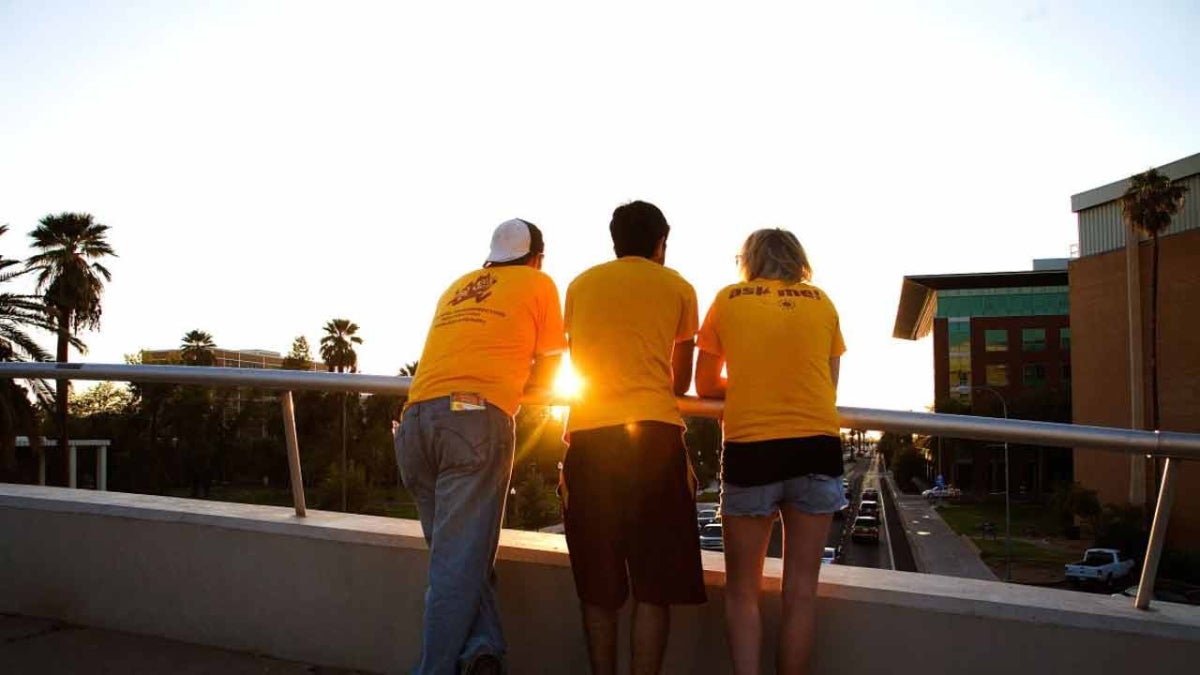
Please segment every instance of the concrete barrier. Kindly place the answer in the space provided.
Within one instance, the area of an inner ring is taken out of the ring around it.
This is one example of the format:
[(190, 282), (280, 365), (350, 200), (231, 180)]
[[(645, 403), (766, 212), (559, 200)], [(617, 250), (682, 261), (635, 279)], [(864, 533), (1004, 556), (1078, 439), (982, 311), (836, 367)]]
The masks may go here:
[[(424, 540), (415, 521), (314, 511), (298, 519), (290, 509), (126, 494), (0, 484), (0, 610), (327, 665), (378, 672), (401, 671), (415, 662), (427, 563)], [(1200, 659), (1200, 610), (1157, 602), (1149, 612), (1132, 609), (1130, 600), (967, 579), (832, 566), (822, 569), (815, 673), (938, 673), (1189, 672)], [(585, 673), (586, 656), (564, 539), (559, 535), (505, 530), (497, 564), (512, 673)], [(723, 624), (721, 554), (704, 553), (709, 604), (675, 609), (665, 673), (729, 673)], [(767, 645), (778, 629), (780, 566), (769, 560), (764, 581)]]

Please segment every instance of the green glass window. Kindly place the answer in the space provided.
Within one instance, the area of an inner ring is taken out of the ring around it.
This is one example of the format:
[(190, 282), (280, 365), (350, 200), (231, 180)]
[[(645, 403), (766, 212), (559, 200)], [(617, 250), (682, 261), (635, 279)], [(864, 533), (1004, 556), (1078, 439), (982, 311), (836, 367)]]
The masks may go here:
[(990, 364), (985, 366), (986, 378), (986, 384), (995, 387), (1008, 385), (1008, 379), (1007, 366), (1004, 364)]
[(1046, 369), (1044, 365), (1040, 364), (1027, 364), (1023, 366), (1023, 382), (1026, 387), (1040, 387), (1045, 385), (1046, 381)]
[(1008, 331), (1003, 329), (993, 330), (989, 329), (984, 331), (985, 345), (985, 351), (992, 352), (1008, 351)]
[(1059, 330), (1060, 349), (1066, 351), (1070, 350), (1071, 346), (1071, 335), (1070, 328), (1063, 328)]
[(1042, 328), (1028, 328), (1022, 330), (1022, 350), (1028, 352), (1036, 352), (1045, 351), (1046, 347), (1046, 331)]

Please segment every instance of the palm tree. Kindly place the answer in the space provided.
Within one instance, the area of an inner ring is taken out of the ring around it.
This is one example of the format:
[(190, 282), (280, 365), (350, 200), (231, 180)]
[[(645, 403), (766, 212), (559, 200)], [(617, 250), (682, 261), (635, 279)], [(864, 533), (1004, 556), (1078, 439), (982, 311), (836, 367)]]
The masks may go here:
[(419, 365), (419, 361), (413, 361), (402, 366), (399, 371), (399, 376), (415, 377)]
[(320, 354), (322, 359), (326, 364), (329, 372), (357, 372), (357, 356), (353, 344), (362, 344), (363, 340), (357, 336), (358, 325), (347, 319), (332, 319), (324, 325), (325, 336), (320, 340)]
[(200, 330), (192, 330), (184, 335), (181, 345), (181, 359), (185, 365), (204, 366), (211, 366), (215, 364), (215, 356), (214, 351), (216, 347), (211, 334)]
[[(46, 306), (39, 296), (0, 291), (0, 361), (8, 362), (49, 361), (49, 356), (41, 346), (29, 336), (28, 329), (33, 328), (54, 332), (54, 324), (47, 313)], [(2, 380), (0, 384), (0, 480), (16, 480), (15, 438), (23, 431), (33, 443), (37, 441), (37, 413), (28, 396), (29, 390), (11, 380)], [(0, 257), (0, 285), (13, 280), (28, 272), (23, 269), (10, 269), (21, 261)], [(44, 380), (32, 380), (27, 383), (43, 404), (51, 400), (50, 389)], [(8, 231), (8, 225), (0, 225), (0, 237)]]
[[(348, 319), (332, 319), (324, 327), (326, 334), (320, 341), (320, 354), (330, 372), (357, 372), (357, 355), (352, 345), (362, 343), (363, 339), (356, 335), (359, 327)], [(348, 471), (347, 460), (347, 432), (346, 409), (349, 404), (349, 393), (346, 393), (343, 401), (341, 419), (342, 441), (342, 510), (347, 511), (347, 488), (346, 479)]]
[(1122, 212), (1127, 224), (1137, 233), (1150, 236), (1152, 253), (1150, 322), (1151, 328), (1148, 361), (1150, 368), (1150, 428), (1155, 431), (1159, 426), (1157, 367), (1157, 343), (1158, 323), (1157, 310), (1159, 270), (1158, 236), (1169, 227), (1173, 216), (1181, 209), (1187, 187), (1180, 183), (1175, 183), (1153, 168), (1143, 173), (1130, 177), (1130, 184), (1121, 201)]
[[(26, 261), (27, 269), (37, 271), (37, 287), (54, 322), (57, 337), (56, 360), (61, 363), (67, 363), (74, 334), (83, 329), (93, 329), (99, 325), (102, 310), (101, 299), (104, 283), (111, 280), (111, 273), (97, 260), (116, 255), (107, 240), (108, 226), (94, 222), (92, 214), (64, 213), (44, 217), (37, 228), (30, 233), (36, 253)], [(58, 380), (56, 389), (59, 448), (65, 459), (69, 456), (67, 424), (69, 380)], [(64, 474), (63, 485), (69, 483)]]

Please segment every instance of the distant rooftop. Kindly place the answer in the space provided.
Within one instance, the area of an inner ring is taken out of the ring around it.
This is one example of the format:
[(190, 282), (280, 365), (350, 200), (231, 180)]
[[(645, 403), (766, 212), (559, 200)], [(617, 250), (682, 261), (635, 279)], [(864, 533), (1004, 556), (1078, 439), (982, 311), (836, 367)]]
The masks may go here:
[(1068, 285), (1068, 275), (1064, 259), (1062, 266), (1058, 266), (1058, 259), (1034, 260), (1034, 271), (994, 272), (933, 275), (910, 275), (904, 277), (894, 328), (893, 337), (901, 339), (916, 340), (928, 335), (932, 328), (937, 309), (936, 292), (951, 290), (974, 290), (1008, 288), (1053, 287)]

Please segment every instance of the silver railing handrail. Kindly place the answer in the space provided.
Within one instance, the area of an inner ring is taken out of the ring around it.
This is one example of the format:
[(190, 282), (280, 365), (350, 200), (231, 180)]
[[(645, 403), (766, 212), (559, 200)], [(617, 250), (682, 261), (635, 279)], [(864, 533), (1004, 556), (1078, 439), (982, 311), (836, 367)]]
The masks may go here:
[[(841, 427), (903, 433), (922, 433), (978, 440), (1002, 441), (1065, 447), (1088, 451), (1113, 451), (1167, 458), (1135, 607), (1148, 608), (1163, 544), (1178, 473), (1173, 464), (1181, 460), (1200, 460), (1200, 434), (1141, 430), (1011, 419), (845, 407), (838, 408)], [(352, 392), (405, 396), (412, 381), (409, 377), (303, 371), (191, 366), (66, 363), (0, 363), (0, 379), (60, 379), (241, 387), (282, 391), (282, 404), (292, 489), (297, 516), (306, 515), (291, 392), (297, 390)], [(678, 399), (681, 413), (687, 416), (721, 417), (724, 401), (683, 396)], [(540, 398), (524, 402), (569, 405), (569, 401)]]

